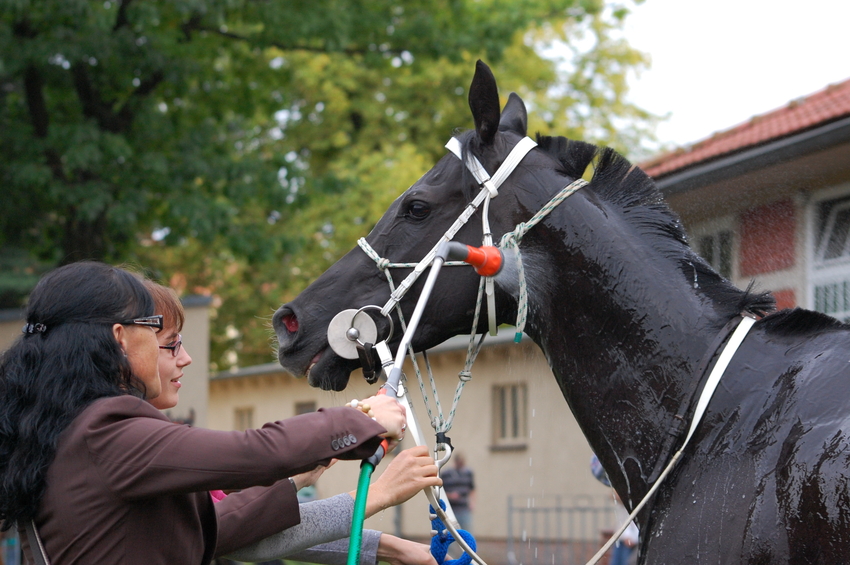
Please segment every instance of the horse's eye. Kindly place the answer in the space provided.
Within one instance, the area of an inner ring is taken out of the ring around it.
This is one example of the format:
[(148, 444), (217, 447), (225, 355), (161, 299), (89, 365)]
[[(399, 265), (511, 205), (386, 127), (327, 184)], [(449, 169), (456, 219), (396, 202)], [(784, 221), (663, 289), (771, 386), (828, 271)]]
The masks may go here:
[(424, 219), (429, 215), (431, 210), (429, 205), (424, 202), (415, 200), (408, 203), (406, 215), (409, 218), (416, 220), (420, 220)]

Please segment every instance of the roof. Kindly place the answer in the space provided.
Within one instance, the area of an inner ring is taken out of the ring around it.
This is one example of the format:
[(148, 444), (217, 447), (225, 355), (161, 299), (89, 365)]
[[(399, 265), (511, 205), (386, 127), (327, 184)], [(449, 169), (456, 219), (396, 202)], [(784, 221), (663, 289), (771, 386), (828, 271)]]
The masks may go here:
[(850, 115), (850, 79), (831, 85), (818, 92), (791, 101), (783, 107), (754, 117), (748, 121), (730, 129), (718, 132), (706, 139), (661, 155), (641, 164), (641, 168), (648, 174), (656, 179), (742, 150), (766, 144), (834, 121)]

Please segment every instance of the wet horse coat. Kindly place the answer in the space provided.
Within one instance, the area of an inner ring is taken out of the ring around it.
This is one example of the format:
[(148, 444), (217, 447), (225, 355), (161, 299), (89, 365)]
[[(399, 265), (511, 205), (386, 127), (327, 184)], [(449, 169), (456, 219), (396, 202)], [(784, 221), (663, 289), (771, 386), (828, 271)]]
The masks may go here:
[[(527, 334), (540, 346), (575, 417), (627, 507), (642, 499), (682, 440), (705, 375), (697, 370), (702, 359), (716, 360), (715, 337), (741, 311), (763, 314), (772, 308), (773, 298), (736, 289), (688, 248), (685, 233), (649, 177), (614, 152), (564, 138), (543, 137), (501, 187), (491, 205), (490, 221), (495, 239), (535, 213), (550, 197), (595, 164), (594, 179), (525, 236), (520, 247), (529, 287)], [(850, 561), (850, 491), (848, 487), (850, 390), (850, 328), (818, 313), (798, 310), (775, 313), (758, 321), (731, 362), (684, 457), (639, 516), (642, 563), (841, 563)], [(333, 390), (342, 390), (357, 362), (341, 359), (326, 346), (328, 321), (340, 310), (385, 303), (389, 295), (383, 275), (361, 249), (354, 249), (274, 316), (281, 364), (295, 375), (308, 374), (311, 385)], [(480, 188), (458, 158), (449, 154), (394, 202), (366, 239), (377, 252), (395, 262), (417, 262), (429, 250)], [(513, 146), (527, 133), (525, 104), (513, 93), (502, 112), (494, 77), (480, 62), (469, 93), (476, 129), (458, 136), (464, 150), (476, 156), (488, 171), (495, 171)], [(470, 329), (478, 281), (470, 268), (444, 269), (412, 345), (419, 351)], [(517, 280), (496, 280), (498, 323), (514, 323), (517, 307)], [(474, 245), (481, 244), (480, 218), (473, 217), (454, 240)], [(407, 317), (413, 309), (421, 279), (401, 304)]]

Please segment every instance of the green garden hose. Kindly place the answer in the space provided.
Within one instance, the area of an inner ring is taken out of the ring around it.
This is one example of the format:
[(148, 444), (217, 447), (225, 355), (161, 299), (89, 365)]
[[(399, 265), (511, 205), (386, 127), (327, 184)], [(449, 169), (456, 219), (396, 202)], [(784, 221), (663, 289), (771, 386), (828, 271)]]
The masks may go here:
[(360, 559), (364, 524), (365, 520), (367, 498), (371, 477), (376, 465), (368, 459), (362, 461), (357, 488), (352, 520), (352, 526), (349, 545), (347, 565), (359, 565)]

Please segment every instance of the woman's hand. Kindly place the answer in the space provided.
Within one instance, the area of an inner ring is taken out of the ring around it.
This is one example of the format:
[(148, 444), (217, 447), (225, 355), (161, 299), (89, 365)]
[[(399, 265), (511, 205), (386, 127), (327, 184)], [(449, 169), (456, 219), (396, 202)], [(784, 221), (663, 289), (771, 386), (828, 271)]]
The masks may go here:
[(429, 454), (427, 446), (417, 446), (401, 452), (392, 459), (387, 467), (380, 476), (369, 488), (366, 512), (367, 517), (392, 506), (400, 504), (408, 500), (420, 491), (427, 487), (442, 485), (442, 481), (439, 477), (437, 465)]
[(406, 419), (405, 408), (394, 398), (384, 395), (380, 395), (371, 397), (359, 402), (360, 406), (367, 405), (369, 414), (382, 426), (388, 431), (382, 436), (394, 441), (399, 441), (403, 438), (406, 427)]
[(314, 485), (322, 474), (328, 469), (336, 463), (337, 459), (332, 459), (330, 463), (326, 466), (319, 466), (311, 471), (292, 476), (291, 479), (295, 482), (296, 491), (308, 486)]
[(383, 533), (380, 538), (378, 549), (377, 551), (378, 561), (388, 563), (391, 565), (437, 565), (436, 561), (430, 552), (430, 546), (395, 537), (389, 534)]

